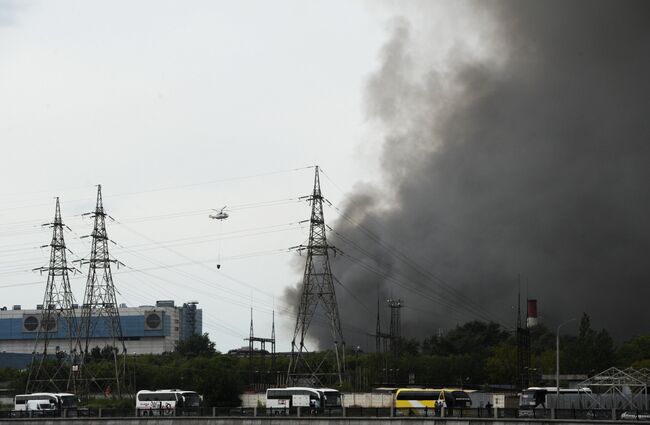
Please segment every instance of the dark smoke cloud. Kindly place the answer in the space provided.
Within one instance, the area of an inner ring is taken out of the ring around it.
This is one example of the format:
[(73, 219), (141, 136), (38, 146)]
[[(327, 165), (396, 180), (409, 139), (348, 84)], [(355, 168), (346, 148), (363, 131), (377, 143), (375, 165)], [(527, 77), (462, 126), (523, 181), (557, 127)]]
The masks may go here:
[[(523, 294), (539, 300), (542, 319), (550, 326), (587, 311), (596, 327), (604, 327), (619, 338), (650, 331), (645, 318), (650, 297), (650, 56), (650, 3), (642, 1), (502, 1), (476, 2), (477, 14), (487, 14), (492, 18), (494, 59), (479, 58), (463, 47), (451, 52), (444, 71), (433, 66), (419, 72), (414, 30), (406, 20), (398, 21), (382, 53), (383, 65), (368, 81), (367, 106), (368, 116), (383, 127), (382, 166), (386, 186), (379, 191), (361, 188), (351, 197), (346, 213), (425, 269), (442, 278), (462, 295), (457, 295), (409, 267), (346, 220), (337, 221), (334, 229), (372, 253), (374, 264), (386, 272), (382, 277), (340, 257), (333, 269), (348, 291), (337, 290), (343, 324), (374, 332), (377, 290), (384, 299), (392, 294), (405, 300), (402, 329), (407, 336), (426, 336), (468, 320), (489, 318), (514, 326), (518, 273), (522, 274)], [(400, 280), (452, 302), (436, 302), (396, 285), (389, 277), (401, 275)], [(333, 242), (358, 258), (369, 258), (340, 238)], [(367, 345), (368, 339), (344, 328), (348, 342)], [(372, 311), (359, 306), (360, 298)]]

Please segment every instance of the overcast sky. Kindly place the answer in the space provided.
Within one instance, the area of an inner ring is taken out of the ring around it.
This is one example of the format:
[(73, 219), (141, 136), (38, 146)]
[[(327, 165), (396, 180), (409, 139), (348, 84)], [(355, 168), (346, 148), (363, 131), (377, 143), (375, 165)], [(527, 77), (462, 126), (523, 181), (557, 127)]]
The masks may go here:
[[(60, 197), (71, 261), (89, 256), (92, 222), (81, 215), (94, 209), (97, 184), (102, 184), (105, 210), (116, 220), (108, 222), (111, 255), (126, 265), (113, 273), (119, 303), (150, 306), (157, 300), (198, 301), (204, 315), (203, 327), (220, 351), (242, 346), (248, 334), (251, 304), (254, 309), (256, 336), (269, 336), (272, 312), (276, 310), (278, 350), (289, 350), (295, 320), (289, 303), (301, 278), (304, 257), (288, 250), (307, 239), (310, 206), (298, 198), (312, 192), (313, 164), (324, 168), (325, 221), (341, 234), (331, 238), (358, 258), (338, 256), (331, 266), (345, 288), (337, 287), (346, 341), (372, 352), (377, 293), (405, 300), (402, 322), (405, 336), (422, 338), (472, 319), (496, 320), (507, 329), (514, 324), (518, 275), (522, 276), (524, 296), (540, 299), (540, 315), (551, 328), (586, 311), (596, 328), (608, 328), (618, 339), (649, 331), (643, 318), (647, 311), (650, 240), (648, 182), (650, 178), (650, 82), (650, 38), (648, 1), (395, 0), (247, 1), (0, 0), (0, 306), (31, 308), (42, 302), (46, 278), (31, 270), (48, 264), (51, 230), (40, 225), (52, 220), (56, 196)], [(82, 303), (87, 267), (70, 279), (78, 303)], [(209, 212), (227, 205), (230, 217), (221, 223), (208, 218)], [(577, 322), (562, 329), (575, 334)], [(342, 210), (357, 221), (341, 218)]]
[[(372, 180), (377, 167), (370, 129), (364, 117), (363, 94), (368, 75), (378, 67), (380, 48), (387, 37), (386, 27), (395, 12), (362, 2), (174, 1), (0, 1), (0, 251), (0, 305), (32, 308), (42, 301), (46, 278), (29, 270), (47, 264), (49, 250), (37, 248), (50, 242), (51, 231), (39, 226), (53, 218), (55, 196), (60, 196), (63, 218), (74, 232), (65, 234), (72, 260), (89, 256), (89, 239), (78, 239), (91, 231), (92, 222), (79, 216), (93, 209), (97, 184), (102, 183), (106, 210), (118, 221), (108, 225), (109, 236), (120, 245), (111, 245), (111, 254), (129, 266), (113, 273), (119, 301), (131, 306), (155, 303), (156, 299), (197, 300), (204, 311), (204, 328), (222, 351), (242, 345), (248, 332), (250, 304), (254, 305), (256, 332), (267, 337), (274, 303), (282, 319), (277, 328), (280, 349), (287, 349), (293, 321), (283, 314), (282, 290), (302, 277), (291, 264), (297, 254), (279, 251), (304, 242), (308, 229), (296, 223), (309, 217), (309, 205), (294, 200), (312, 190), (313, 169), (301, 169), (317, 163), (324, 168), (323, 191), (336, 205), (358, 181)], [(212, 222), (206, 214), (227, 204), (231, 217), (223, 223)], [(76, 299), (81, 303), (86, 276), (80, 273), (71, 280)], [(222, 268), (215, 267), (220, 255)]]

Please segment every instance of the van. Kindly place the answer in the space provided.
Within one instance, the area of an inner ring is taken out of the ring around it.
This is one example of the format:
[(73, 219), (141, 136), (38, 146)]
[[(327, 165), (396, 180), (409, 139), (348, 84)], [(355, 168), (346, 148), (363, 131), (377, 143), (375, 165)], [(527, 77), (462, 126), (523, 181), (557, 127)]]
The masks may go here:
[(32, 416), (44, 416), (52, 413), (56, 411), (56, 406), (50, 403), (50, 400), (46, 399), (33, 399), (31, 400), (27, 400), (25, 404), (25, 410), (32, 412)]

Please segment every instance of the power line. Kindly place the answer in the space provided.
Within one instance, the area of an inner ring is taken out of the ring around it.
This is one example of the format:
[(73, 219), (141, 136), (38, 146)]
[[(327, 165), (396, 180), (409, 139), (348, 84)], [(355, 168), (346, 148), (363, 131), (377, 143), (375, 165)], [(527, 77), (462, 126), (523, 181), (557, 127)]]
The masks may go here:
[[(448, 302), (456, 304), (459, 308), (468, 309), (483, 318), (490, 317), (490, 313), (481, 306), (475, 303), (464, 294), (440, 277), (423, 268), (415, 261), (391, 245), (365, 226), (357, 222), (346, 214), (339, 208), (331, 204), (327, 204), (338, 213), (344, 219), (359, 229), (369, 238), (384, 248), (389, 254), (409, 267), (430, 282), (442, 288), (446, 293), (453, 294), (456, 299), (447, 298)], [(490, 318), (491, 320), (499, 322)]]
[[(165, 186), (159, 187), (119, 193), (108, 196), (107, 199), (111, 199), (119, 197), (132, 196), (147, 193), (161, 192), (165, 191), (223, 183), (239, 181), (290, 173), (313, 168), (313, 166), (302, 167), (289, 169), (265, 172), (248, 175), (217, 179), (199, 182), (194, 182), (178, 185)], [(45, 203), (37, 203), (33, 204), (23, 205), (12, 207), (8, 207), (0, 208), (0, 211), (5, 211), (43, 206), (49, 204)], [(86, 202), (93, 199), (85, 197), (85, 198), (66, 200), (67, 203)], [(34, 194), (49, 193), (48, 189), (27, 193)], [(0, 194), (0, 197), (5, 196), (14, 196), (16, 192), (8, 194)], [(76, 190), (81, 187), (77, 187), (69, 190)], [(58, 192), (65, 192), (63, 189)]]

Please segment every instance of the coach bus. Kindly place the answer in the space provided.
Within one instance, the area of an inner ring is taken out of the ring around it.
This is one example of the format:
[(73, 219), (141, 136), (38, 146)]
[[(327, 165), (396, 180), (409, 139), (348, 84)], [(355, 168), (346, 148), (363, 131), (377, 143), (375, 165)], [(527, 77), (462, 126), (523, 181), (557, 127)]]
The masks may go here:
[(449, 388), (436, 389), (416, 388), (401, 388), (396, 391), (394, 401), (394, 405), (398, 414), (403, 415), (421, 415), (432, 416), (438, 413), (444, 407), (448, 415), (453, 414), (453, 408), (466, 408), (471, 406), (471, 399), (465, 391), (459, 389)]
[(25, 394), (15, 395), (15, 401), (14, 410), (18, 411), (33, 410), (38, 410), (61, 411), (65, 409), (73, 409), (77, 408), (78, 398), (75, 394), (67, 393), (54, 393), (43, 392), (39, 393)]
[(343, 403), (342, 402), (342, 396), (341, 392), (335, 389), (327, 388), (318, 388), (317, 391), (321, 393), (322, 399), (322, 405), (323, 409), (341, 408)]
[(266, 392), (266, 407), (273, 413), (274, 409), (278, 414), (286, 413), (286, 411), (295, 407), (293, 403), (293, 396), (307, 396), (309, 406), (302, 406), (310, 409), (311, 413), (320, 413), (342, 407), (342, 395), (339, 390), (328, 388), (290, 387), (285, 388), (269, 388)]
[[(592, 392), (590, 388), (586, 387), (578, 388), (560, 388), (559, 392), (556, 387), (531, 387), (522, 390), (520, 398), (519, 415), (524, 417), (531, 416), (535, 416), (533, 411), (541, 407), (542, 409), (551, 408), (587, 408)], [(558, 392), (559, 397), (556, 401)]]
[(201, 399), (200, 395), (193, 391), (187, 391), (176, 389), (167, 389), (163, 390), (141, 390), (136, 395), (136, 409), (139, 416), (152, 416), (157, 415), (161, 416), (170, 415), (174, 415), (177, 409), (191, 409), (199, 407)]

